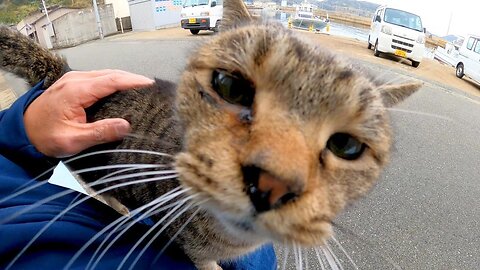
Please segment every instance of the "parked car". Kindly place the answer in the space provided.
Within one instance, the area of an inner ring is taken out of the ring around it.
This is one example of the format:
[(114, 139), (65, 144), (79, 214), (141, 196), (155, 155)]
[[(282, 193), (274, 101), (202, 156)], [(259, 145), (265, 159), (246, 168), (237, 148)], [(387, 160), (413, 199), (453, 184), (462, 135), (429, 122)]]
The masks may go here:
[(379, 57), (381, 53), (388, 53), (411, 60), (413, 67), (418, 67), (423, 58), (425, 47), (425, 34), (426, 30), (423, 26), (420, 16), (403, 10), (386, 6), (380, 6), (376, 11), (372, 19), (368, 40), (368, 49), (374, 48), (374, 55)]
[(456, 65), (456, 76), (462, 79), (464, 75), (466, 75), (475, 81), (480, 84), (480, 36), (474, 35), (469, 35), (462, 44), (459, 49), (458, 58), (458, 62)]
[(223, 13), (223, 0), (186, 0), (183, 6), (181, 13), (181, 27), (185, 29), (189, 29), (192, 34), (194, 35), (198, 34), (200, 30), (209, 30), (213, 31), (218, 32), (220, 26)]

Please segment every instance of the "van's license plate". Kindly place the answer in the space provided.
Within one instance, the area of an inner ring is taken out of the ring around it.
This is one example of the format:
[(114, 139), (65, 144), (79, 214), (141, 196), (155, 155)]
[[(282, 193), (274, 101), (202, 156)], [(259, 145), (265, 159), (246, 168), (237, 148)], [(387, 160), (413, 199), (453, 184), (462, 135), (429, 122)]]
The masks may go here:
[(398, 56), (403, 57), (405, 58), (406, 56), (406, 52), (401, 50), (396, 49), (394, 54)]
[(196, 18), (189, 18), (189, 23), (193, 24), (196, 23)]

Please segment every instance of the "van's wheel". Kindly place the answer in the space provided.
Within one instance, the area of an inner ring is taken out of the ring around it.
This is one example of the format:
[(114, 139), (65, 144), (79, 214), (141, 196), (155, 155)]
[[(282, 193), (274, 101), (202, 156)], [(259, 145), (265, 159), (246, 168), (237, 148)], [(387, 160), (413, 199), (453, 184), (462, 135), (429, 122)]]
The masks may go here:
[(412, 66), (416, 68), (419, 66), (420, 62), (416, 61), (413, 61), (412, 59)]
[(464, 67), (462, 63), (459, 63), (456, 68), (456, 76), (459, 78), (463, 78), (464, 74)]
[(219, 32), (220, 30), (221, 25), (221, 21), (219, 20), (217, 20), (215, 26), (213, 30), (215, 32)]
[(191, 34), (196, 35), (198, 34), (200, 30), (196, 29), (190, 29)]
[(368, 36), (368, 47), (366, 48), (371, 49), (372, 47), (372, 46), (370, 42), (370, 36)]
[(380, 51), (378, 49), (378, 40), (377, 40), (374, 47), (374, 56), (379, 57), (380, 55)]

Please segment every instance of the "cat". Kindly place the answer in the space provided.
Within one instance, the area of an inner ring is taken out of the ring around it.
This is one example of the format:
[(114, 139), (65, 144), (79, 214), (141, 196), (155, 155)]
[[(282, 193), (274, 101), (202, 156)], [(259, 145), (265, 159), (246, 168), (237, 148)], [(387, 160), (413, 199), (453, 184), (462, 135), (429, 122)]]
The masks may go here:
[[(118, 188), (105, 192), (129, 209), (137, 209), (177, 187), (183, 189), (199, 207), (195, 213), (190, 209), (173, 221), (164, 233), (178, 244), (199, 269), (218, 269), (217, 261), (239, 257), (268, 242), (309, 247), (321, 245), (331, 236), (332, 220), (349, 203), (367, 193), (388, 161), (392, 142), (391, 128), (387, 108), (399, 103), (419, 89), (420, 83), (381, 84), (345, 61), (276, 22), (254, 20), (241, 0), (225, 0), (221, 33), (207, 40), (189, 60), (178, 84), (157, 79), (153, 86), (131, 91), (122, 91), (104, 99), (87, 110), (88, 121), (120, 116), (131, 122), (133, 135), (119, 142), (91, 148), (87, 152), (105, 149), (138, 149), (164, 152), (173, 155), (173, 162), (169, 157), (126, 153), (107, 153), (104, 158), (83, 159), (71, 165), (74, 169), (94, 167), (101, 161), (107, 164), (163, 164), (171, 162), (179, 178)], [(21, 35), (2, 27), (0, 31), (0, 63), (3, 68), (25, 78), (32, 85), (43, 79), (46, 88), (69, 70), (65, 60), (38, 46)], [(90, 183), (106, 175), (95, 172), (82, 179)], [(113, 183), (105, 183), (92, 188), (100, 191)], [(150, 217), (158, 222), (165, 212)]]

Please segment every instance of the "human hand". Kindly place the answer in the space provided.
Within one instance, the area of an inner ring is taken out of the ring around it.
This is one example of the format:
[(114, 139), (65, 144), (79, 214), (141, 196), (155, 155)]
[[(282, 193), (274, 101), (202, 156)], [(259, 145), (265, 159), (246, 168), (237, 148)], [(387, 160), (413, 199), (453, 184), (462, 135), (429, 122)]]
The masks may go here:
[(92, 146), (122, 139), (130, 130), (130, 124), (125, 120), (120, 118), (106, 119), (91, 123), (87, 123), (85, 109), (92, 105), (102, 98), (119, 91), (152, 85), (154, 81), (143, 76), (117, 70), (99, 70), (101, 71), (78, 72), (79, 71), (68, 72), (31, 103), (24, 114), (24, 122), (27, 135), (31, 143), (42, 153), (47, 156), (60, 158), (76, 154)]

